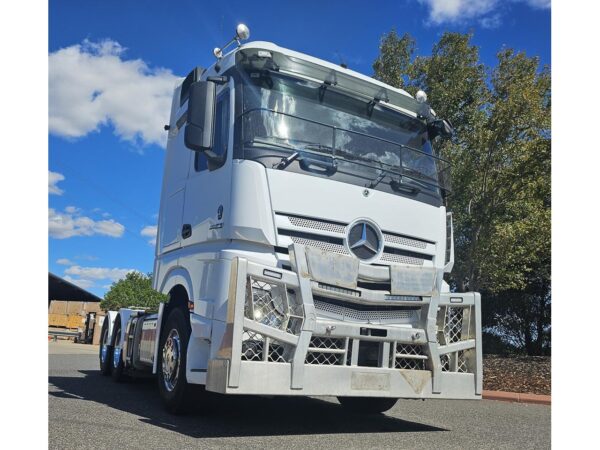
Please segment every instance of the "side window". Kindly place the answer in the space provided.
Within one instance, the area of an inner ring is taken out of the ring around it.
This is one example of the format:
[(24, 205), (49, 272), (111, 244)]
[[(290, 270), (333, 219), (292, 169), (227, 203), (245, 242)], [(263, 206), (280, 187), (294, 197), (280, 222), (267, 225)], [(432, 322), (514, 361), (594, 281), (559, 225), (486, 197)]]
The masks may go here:
[(196, 152), (195, 156), (194, 165), (196, 171), (202, 171), (207, 169), (214, 170), (222, 166), (226, 159), (229, 134), (230, 104), (230, 98), (229, 91), (227, 88), (217, 96), (217, 101), (215, 111), (215, 126), (212, 152), (219, 157), (219, 162), (209, 161), (203, 152)]

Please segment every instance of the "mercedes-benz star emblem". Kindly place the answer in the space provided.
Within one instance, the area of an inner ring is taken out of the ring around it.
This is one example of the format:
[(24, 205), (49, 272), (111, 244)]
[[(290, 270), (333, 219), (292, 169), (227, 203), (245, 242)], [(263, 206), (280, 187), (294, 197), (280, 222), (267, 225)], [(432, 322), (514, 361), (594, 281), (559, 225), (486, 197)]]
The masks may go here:
[(380, 235), (375, 226), (368, 222), (364, 221), (358, 221), (351, 226), (348, 234), (347, 241), (349, 250), (357, 257), (362, 260), (371, 260), (378, 256), (381, 250), (381, 240)]

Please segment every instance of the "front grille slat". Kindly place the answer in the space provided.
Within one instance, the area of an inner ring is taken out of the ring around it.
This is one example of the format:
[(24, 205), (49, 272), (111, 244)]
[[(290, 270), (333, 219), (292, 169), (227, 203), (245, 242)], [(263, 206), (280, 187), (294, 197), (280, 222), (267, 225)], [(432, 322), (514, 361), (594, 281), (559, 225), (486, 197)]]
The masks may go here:
[[(275, 213), (280, 217), (284, 217), (295, 227), (310, 230), (315, 230), (324, 231), (336, 234), (345, 235), (347, 231), (347, 224), (343, 223), (308, 217), (287, 214)], [(426, 249), (428, 244), (433, 244), (435, 243), (390, 232), (382, 231), (384, 239), (384, 244), (391, 244), (402, 245), (422, 249)], [(386, 260), (390, 262), (397, 262), (421, 265), (422, 263), (415, 260), (419, 258), (402, 258), (392, 254), (396, 252), (390, 252)], [(345, 254), (348, 254), (344, 247)]]
[[(277, 229), (280, 235), (289, 237), (292, 242), (303, 245), (317, 248), (324, 251), (346, 255), (350, 255), (350, 253), (344, 245), (342, 239), (334, 238), (327, 236), (321, 236), (317, 234), (298, 232), (282, 229)], [(393, 249), (386, 248), (380, 257), (380, 261), (423, 266), (426, 260), (432, 260), (431, 255), (423, 255), (423, 258), (417, 257), (417, 253)]]
[(369, 310), (367, 306), (361, 307), (348, 303), (344, 305), (329, 299), (325, 299), (317, 296), (313, 300), (317, 314), (328, 315), (335, 315), (340, 317), (344, 320), (366, 323), (381, 323), (389, 321), (412, 321), (417, 315), (419, 311), (412, 309), (403, 309), (399, 307), (378, 307), (372, 306)]

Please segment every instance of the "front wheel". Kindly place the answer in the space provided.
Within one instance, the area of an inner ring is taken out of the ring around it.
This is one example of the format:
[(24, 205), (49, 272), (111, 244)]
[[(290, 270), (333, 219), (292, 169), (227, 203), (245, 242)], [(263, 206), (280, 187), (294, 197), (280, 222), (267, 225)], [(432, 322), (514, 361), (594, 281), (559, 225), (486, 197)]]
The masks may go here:
[(396, 404), (397, 400), (396, 398), (382, 398), (360, 397), (338, 397), (338, 400), (343, 407), (353, 412), (365, 414), (373, 414), (382, 413), (391, 409)]
[(160, 394), (168, 410), (175, 414), (186, 412), (191, 409), (197, 386), (188, 384), (186, 377), (186, 355), (191, 332), (189, 324), (185, 317), (183, 309), (177, 308), (171, 311), (161, 334), (158, 356), (158, 385)]

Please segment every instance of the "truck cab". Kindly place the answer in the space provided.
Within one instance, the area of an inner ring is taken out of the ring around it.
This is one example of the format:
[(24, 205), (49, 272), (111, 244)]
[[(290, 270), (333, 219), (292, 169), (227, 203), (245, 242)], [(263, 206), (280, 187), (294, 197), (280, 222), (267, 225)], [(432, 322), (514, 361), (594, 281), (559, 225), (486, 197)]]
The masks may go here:
[(224, 54), (216, 51), (217, 61), (208, 69), (196, 68), (174, 89), (168, 132), (154, 268), (154, 288), (170, 297), (156, 314), (127, 308), (118, 314), (119, 330), (107, 328), (104, 348), (126, 369), (151, 371), (158, 376), (159, 390), (168, 407), (176, 412), (188, 400), (195, 385), (220, 394), (337, 396), (343, 405), (366, 412), (381, 412), (391, 407), (398, 398), (481, 399), (482, 379), (480, 294), (450, 292), (444, 276), (453, 266), (452, 216), (445, 207), (450, 187), (450, 164), (435, 151), (435, 141), (451, 134), (448, 123), (436, 117), (421, 94), (416, 100), (406, 92), (343, 67), (265, 42), (250, 42)]

